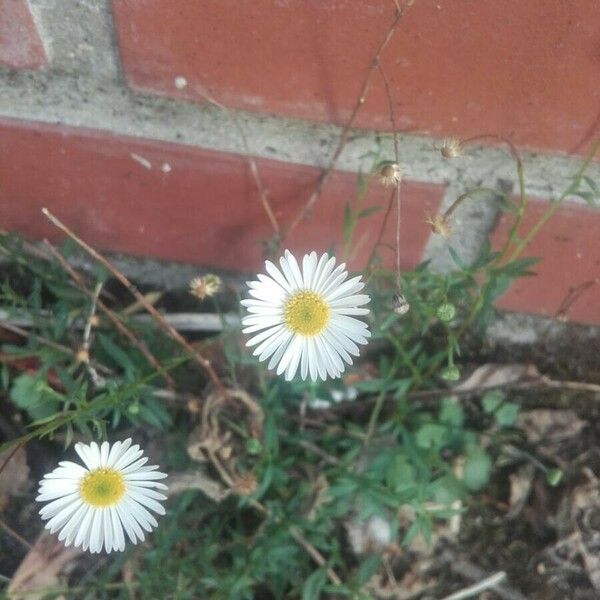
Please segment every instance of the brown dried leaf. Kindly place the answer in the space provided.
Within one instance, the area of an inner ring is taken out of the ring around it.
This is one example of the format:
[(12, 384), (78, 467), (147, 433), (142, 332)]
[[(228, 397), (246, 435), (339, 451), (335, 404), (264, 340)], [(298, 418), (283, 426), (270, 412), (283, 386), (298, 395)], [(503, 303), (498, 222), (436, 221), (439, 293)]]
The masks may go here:
[(585, 543), (580, 537), (579, 549), (587, 575), (595, 590), (600, 591), (600, 557), (598, 557), (596, 553), (589, 552)]
[[(4, 465), (3, 469), (0, 473), (0, 511), (2, 511), (8, 502), (10, 496), (17, 494), (23, 490), (28, 480), (30, 470), (26, 461), (26, 453), (23, 447), (19, 447), (15, 452), (13, 449), (0, 453), (0, 467)], [(10, 460), (5, 463), (10, 456)]]
[(59, 576), (64, 567), (82, 553), (82, 549), (71, 547), (66, 547), (54, 536), (44, 529), (36, 540), (34, 544), (17, 569), (10, 582), (7, 592), (10, 600), (38, 600), (48, 594), (49, 589), (60, 583)]
[(531, 492), (535, 468), (530, 464), (526, 464), (521, 466), (517, 471), (509, 475), (510, 485), (510, 509), (505, 517), (511, 519), (516, 518), (521, 512)]
[(525, 432), (527, 439), (530, 443), (535, 444), (543, 441), (546, 444), (556, 443), (577, 436), (588, 423), (580, 419), (574, 411), (570, 410), (557, 410), (537, 409), (523, 412), (518, 417), (517, 422), (517, 426)]
[(199, 490), (212, 500), (218, 503), (227, 497), (231, 492), (220, 483), (211, 478), (201, 470), (184, 473), (176, 473), (169, 476), (169, 484), (168, 495), (173, 495), (188, 490), (195, 489)]
[(519, 383), (542, 381), (542, 377), (534, 365), (517, 364), (499, 364), (489, 363), (479, 367), (465, 380), (452, 389), (462, 392), (479, 391), (487, 389), (512, 385)]

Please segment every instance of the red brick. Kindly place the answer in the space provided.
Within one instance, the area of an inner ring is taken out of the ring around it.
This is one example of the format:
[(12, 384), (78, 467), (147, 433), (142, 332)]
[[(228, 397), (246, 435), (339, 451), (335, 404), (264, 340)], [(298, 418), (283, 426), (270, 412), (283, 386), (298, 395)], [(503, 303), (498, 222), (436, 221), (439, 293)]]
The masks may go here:
[[(537, 275), (519, 279), (513, 286), (497, 303), (497, 307), (507, 310), (540, 314), (555, 317), (570, 290), (588, 282), (594, 282), (571, 307), (567, 314), (569, 320), (600, 325), (600, 211), (571, 203), (563, 206), (541, 230), (523, 255), (542, 258), (541, 262), (531, 268)], [(540, 217), (548, 207), (548, 203), (540, 200), (530, 200), (520, 233), (528, 230)], [(494, 231), (493, 240), (497, 248), (505, 240), (512, 221), (508, 216), (504, 216)]]
[[(30, 238), (61, 238), (40, 212), (41, 207), (47, 207), (85, 239), (99, 248), (164, 259), (189, 262), (238, 271), (255, 269), (261, 264), (262, 251), (259, 240), (269, 237), (271, 230), (261, 206), (245, 160), (239, 157), (185, 146), (110, 135), (98, 132), (15, 121), (0, 121), (0, 229), (19, 231)], [(356, 195), (356, 175), (335, 171), (326, 187), (310, 222), (301, 224), (287, 244), (290, 249), (300, 251), (314, 249), (325, 252), (341, 235), (344, 204)], [(317, 169), (269, 160), (257, 160), (258, 167), (273, 199), (273, 207), (282, 223), (289, 222), (306, 200), (318, 174)], [(408, 182), (404, 188), (402, 240), (404, 266), (411, 266), (419, 262), (428, 236), (422, 213), (436, 211), (443, 191), (442, 187)], [(384, 215), (383, 209), (363, 222), (352, 250), (358, 257), (353, 263), (357, 267), (363, 264), (378, 234)], [(364, 205), (386, 205), (390, 192), (375, 184)], [(383, 242), (392, 245), (394, 220), (390, 219)], [(381, 254), (387, 264), (393, 264), (393, 251), (384, 247)]]
[(46, 65), (46, 55), (28, 6), (26, 0), (0, 0), (0, 64), (15, 68), (38, 68)]
[[(596, 0), (505, 0), (501, 2), (469, 0), (417, 0), (406, 14), (382, 58), (396, 101), (397, 122), (403, 131), (467, 137), (489, 132), (513, 137), (515, 143), (532, 148), (580, 152), (600, 130), (598, 70), (598, 32), (600, 28), (600, 3)], [(231, 107), (343, 124), (348, 118), (369, 63), (392, 18), (393, 2), (378, 0), (256, 0), (245, 2), (214, 0), (112, 0), (125, 74), (133, 87), (202, 102), (204, 90)], [(389, 129), (387, 104), (381, 79), (375, 74), (369, 96), (356, 125), (378, 129)], [(186, 78), (188, 86), (178, 91), (174, 83), (177, 76)]]

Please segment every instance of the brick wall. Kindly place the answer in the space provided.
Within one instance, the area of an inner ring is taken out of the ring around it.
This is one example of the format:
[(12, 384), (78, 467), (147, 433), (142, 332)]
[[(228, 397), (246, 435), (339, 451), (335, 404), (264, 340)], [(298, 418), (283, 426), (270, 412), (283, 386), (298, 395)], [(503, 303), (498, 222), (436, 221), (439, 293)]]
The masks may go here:
[[(394, 2), (383, 0), (39, 0), (0, 0), (0, 228), (19, 231), (31, 238), (57, 237), (38, 211), (46, 205), (98, 248), (237, 271), (254, 269), (262, 259), (259, 241), (270, 233), (246, 159), (247, 150), (254, 157), (278, 218), (286, 224), (307, 199), (351, 112), (368, 66), (394, 15)], [(467, 156), (445, 162), (434, 148), (445, 135), (468, 137), (490, 132), (511, 138), (523, 152), (532, 220), (564, 188), (593, 139), (600, 134), (600, 4), (595, 0), (415, 0), (381, 57), (395, 101), (402, 162), (406, 165), (402, 235), (404, 267), (430, 256), (434, 269), (448, 267), (447, 242), (431, 238), (423, 214), (447, 205), (471, 186), (494, 186), (515, 179), (514, 166), (505, 150), (491, 143), (474, 146)], [(530, 254), (543, 257), (536, 276), (520, 282), (498, 304), (511, 310), (554, 316), (569, 289), (600, 277), (600, 214), (571, 198), (530, 247)], [(287, 242), (295, 249), (325, 249), (340, 238), (343, 205), (355, 192), (356, 172), (370, 164), (364, 155), (381, 147), (382, 157), (392, 157), (389, 112), (383, 82), (376, 72), (348, 143), (311, 217)], [(456, 215), (456, 232), (450, 242), (468, 260), (474, 256), (485, 234), (498, 241), (508, 228), (492, 197), (465, 203)], [(592, 286), (568, 313), (572, 320), (600, 324), (600, 287)], [(354, 265), (360, 268), (381, 225), (382, 211), (360, 231)], [(388, 194), (375, 186), (366, 199), (367, 205), (384, 204)], [(208, 94), (231, 109), (234, 120), (205, 101)], [(246, 152), (234, 121), (244, 129), (248, 143)], [(600, 184), (600, 167), (595, 163), (590, 173)], [(384, 235), (384, 242), (394, 239), (391, 227)]]

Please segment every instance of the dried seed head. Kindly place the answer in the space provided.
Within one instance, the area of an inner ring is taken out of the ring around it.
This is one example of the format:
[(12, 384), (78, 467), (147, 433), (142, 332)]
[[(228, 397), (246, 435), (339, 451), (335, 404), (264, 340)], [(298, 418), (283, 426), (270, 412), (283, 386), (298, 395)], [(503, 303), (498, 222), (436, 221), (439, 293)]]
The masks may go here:
[(402, 293), (397, 293), (394, 297), (393, 309), (395, 313), (399, 315), (403, 315), (407, 313), (410, 309), (410, 305)]
[(253, 493), (258, 488), (258, 483), (255, 476), (251, 473), (245, 473), (236, 477), (233, 482), (232, 488), (235, 493), (242, 496), (247, 496)]
[(201, 277), (194, 278), (190, 283), (190, 293), (198, 298), (202, 300), (219, 292), (221, 285), (221, 279), (216, 275), (212, 274), (208, 274)]
[(75, 355), (75, 359), (77, 363), (82, 364), (88, 364), (90, 359), (88, 350), (84, 348), (80, 348)]
[(389, 187), (393, 186), (401, 182), (404, 173), (401, 167), (396, 162), (384, 161), (377, 166), (377, 173), (380, 181), (384, 186)]
[(435, 215), (427, 217), (425, 222), (430, 226), (433, 233), (447, 239), (452, 233), (452, 227), (446, 216), (442, 214), (435, 214)]
[(455, 158), (460, 156), (464, 154), (464, 149), (460, 140), (456, 138), (447, 138), (442, 144), (440, 148), (441, 155), (445, 158)]

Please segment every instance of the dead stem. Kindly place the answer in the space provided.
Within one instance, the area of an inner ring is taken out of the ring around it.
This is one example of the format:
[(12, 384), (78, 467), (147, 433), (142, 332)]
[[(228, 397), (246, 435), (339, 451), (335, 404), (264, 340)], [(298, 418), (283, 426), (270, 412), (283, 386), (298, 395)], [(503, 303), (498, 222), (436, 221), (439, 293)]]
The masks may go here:
[(31, 552), (33, 546), (19, 534), (1, 519), (0, 520), (0, 528), (4, 529), (7, 533), (15, 539)]
[(589, 280), (572, 287), (570, 287), (566, 295), (561, 302), (555, 316), (559, 320), (564, 321), (568, 321), (568, 313), (574, 304), (590, 289), (600, 281), (598, 278), (593, 280)]
[(394, 0), (394, 4), (396, 8), (394, 18), (387, 30), (370, 63), (364, 80), (350, 116), (343, 129), (336, 148), (328, 163), (321, 173), (313, 190), (304, 206), (299, 212), (282, 236), (281, 241), (285, 240), (299, 224), (303, 220), (308, 217), (319, 198), (323, 188), (338, 160), (347, 142), (353, 124), (361, 108), (365, 103), (374, 71), (378, 67), (381, 55), (392, 38), (399, 23), (406, 10), (413, 4), (415, 0), (406, 0), (401, 4)]
[(226, 389), (209, 360), (205, 358), (178, 333), (146, 299), (124, 274), (120, 271), (108, 260), (76, 235), (47, 209), (43, 207), (42, 212), (53, 224), (67, 235), (81, 248), (110, 272), (136, 299), (154, 319), (160, 327), (188, 353), (205, 372), (214, 386), (223, 397), (227, 397)]
[[(320, 567), (324, 567), (326, 565), (326, 561), (322, 555), (296, 528), (292, 526), (288, 529), (294, 539), (311, 557)], [(342, 581), (336, 573), (331, 567), (327, 567), (326, 572), (330, 582), (336, 585), (341, 585)]]
[[(150, 352), (144, 342), (142, 341), (129, 329), (99, 297), (95, 300), (99, 310), (103, 312), (119, 332), (131, 342), (154, 368), (161, 373), (171, 389), (175, 389), (175, 382), (165, 369), (159, 362)], [(94, 301), (94, 293), (88, 289), (82, 277), (71, 266), (55, 247), (50, 244), (48, 240), (44, 240), (47, 249), (65, 271), (70, 276), (74, 283), (80, 290)]]
[(251, 154), (245, 133), (239, 121), (229, 109), (205, 92), (200, 92), (200, 95), (209, 103), (223, 111), (228, 117), (238, 132), (244, 148), (245, 158), (247, 161), (258, 192), (261, 203), (266, 214), (278, 239), (281, 233), (279, 224), (271, 206), (268, 192), (263, 183), (256, 162)]
[(99, 298), (102, 288), (102, 282), (98, 282), (93, 290), (91, 298), (91, 307), (84, 328), (81, 351), (77, 355), (84, 358), (85, 365), (89, 375), (93, 383), (96, 387), (100, 387), (102, 383), (101, 379), (95, 369), (90, 362), (91, 330), (92, 332), (93, 322), (97, 319), (96, 314)]
[[(398, 294), (402, 294), (400, 259), (401, 248), (400, 243), (401, 209), (401, 188), (402, 178), (398, 176), (395, 186), (396, 212), (395, 246), (396, 269), (396, 282)], [(380, 61), (378, 59), (377, 67), (384, 83), (384, 87), (387, 100), (390, 120), (392, 129), (395, 159), (395, 163), (399, 168), (400, 162), (398, 137), (395, 117), (394, 102), (388, 78)]]
[(1, 474), (13, 457), (24, 444), (24, 442), (20, 442), (22, 443), (17, 444), (10, 452), (6, 459), (5, 459), (0, 467), (0, 474)]
[[(26, 338), (30, 336), (40, 344), (72, 356), (76, 356), (76, 351), (66, 346), (57, 343), (40, 336), (32, 332), (29, 332), (13, 324), (5, 322), (0, 322), (0, 328), (4, 329), (21, 337)], [(104, 365), (98, 364), (94, 364), (95, 368), (103, 372), (108, 375), (112, 375), (113, 371)]]

